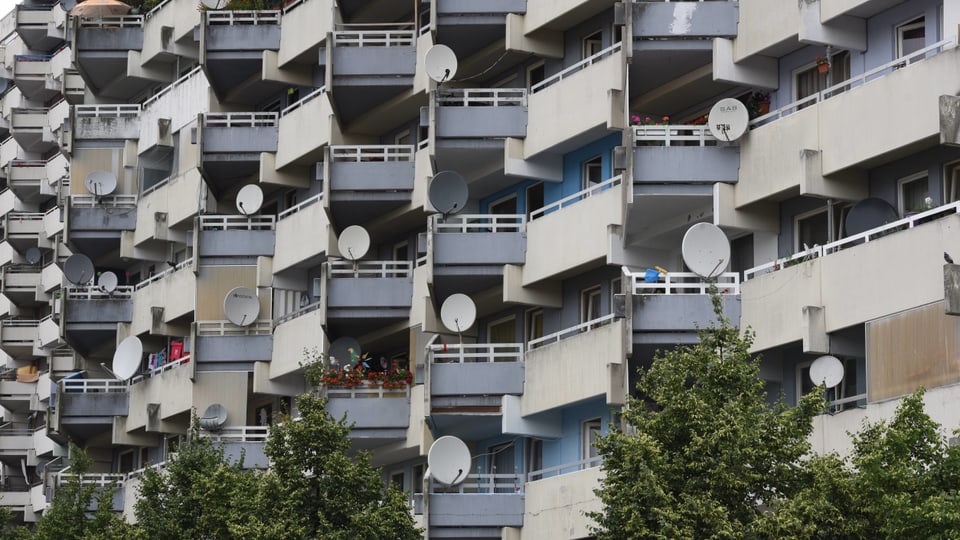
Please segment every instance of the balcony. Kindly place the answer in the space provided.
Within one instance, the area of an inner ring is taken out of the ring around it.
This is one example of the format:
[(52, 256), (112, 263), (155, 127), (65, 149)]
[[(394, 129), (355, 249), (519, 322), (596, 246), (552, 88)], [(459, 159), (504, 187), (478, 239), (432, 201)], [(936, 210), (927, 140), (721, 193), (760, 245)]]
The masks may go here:
[(644, 194), (651, 184), (666, 184), (672, 186), (679, 184), (712, 184), (718, 182), (734, 183), (738, 180), (740, 148), (736, 145), (723, 143), (714, 138), (707, 125), (633, 125), (634, 147), (634, 165), (633, 169), (634, 193), (639, 195)]
[(324, 390), (328, 400), (326, 410), (335, 418), (340, 418), (346, 415), (348, 424), (353, 424), (349, 435), (356, 446), (371, 447), (398, 440), (406, 440), (408, 427), (410, 423), (410, 388), (394, 389), (386, 389), (379, 385), (375, 387), (361, 388), (328, 387)]
[[(336, 240), (322, 201), (322, 193), (303, 201), (279, 214), (276, 226), (276, 244), (273, 264), (274, 274), (294, 269), (304, 270), (321, 262), (326, 256), (330, 245), (336, 245)], [(314, 231), (315, 234), (303, 235), (302, 231)]]
[[(209, 111), (212, 99), (208, 80), (199, 65), (142, 103), (138, 151), (140, 155), (155, 149), (165, 152), (174, 145), (173, 136), (186, 126), (195, 122), (198, 115)], [(195, 8), (186, 11), (196, 12)]]
[(57, 147), (59, 140), (53, 135), (48, 116), (50, 109), (38, 108), (14, 108), (11, 113), (11, 133), (13, 137), (25, 152), (46, 153)]
[(196, 322), (196, 351), (197, 371), (245, 371), (252, 372), (254, 362), (271, 362), (273, 343), (271, 320), (258, 320), (247, 326), (238, 326), (227, 320), (201, 320)]
[(198, 251), (201, 257), (252, 257), (263, 256), (272, 257), (274, 253), (276, 217), (271, 215), (257, 216), (213, 215), (201, 215)]
[(69, 217), (69, 239), (76, 249), (92, 257), (111, 252), (119, 248), (121, 231), (132, 231), (136, 230), (138, 196), (133, 194), (119, 194), (100, 197), (72, 194), (70, 198)]
[(72, 377), (59, 380), (56, 396), (51, 395), (49, 417), (51, 421), (51, 430), (61, 435), (65, 435), (75, 440), (84, 440), (111, 430), (115, 416), (127, 416), (129, 409), (129, 390), (127, 381), (112, 379), (86, 379)]
[(345, 335), (362, 334), (383, 326), (387, 323), (408, 319), (412, 300), (413, 288), (412, 265), (410, 261), (352, 261), (336, 260), (328, 262), (327, 322), (332, 333)]
[(283, 82), (263, 80), (263, 74), (267, 67), (264, 62), (265, 51), (276, 51), (280, 48), (281, 32), (280, 21), (282, 13), (278, 10), (244, 11), (224, 11), (202, 11), (201, 16), (201, 62), (213, 88), (222, 102), (250, 105), (259, 104), (283, 88)]
[(203, 151), (202, 166), (205, 175), (217, 189), (229, 190), (238, 181), (251, 176), (259, 176), (261, 152), (277, 152), (278, 136), (278, 113), (268, 113), (240, 112), (238, 113), (205, 113), (202, 120), (200, 139)]
[(226, 426), (215, 432), (202, 432), (203, 436), (208, 437), (217, 445), (221, 445), (224, 453), (224, 457), (228, 462), (235, 463), (242, 457), (244, 468), (267, 469), (269, 462), (264, 452), (264, 444), (268, 438), (269, 427), (263, 426)]
[(708, 2), (632, 2), (633, 39), (711, 39), (715, 37), (733, 38), (737, 36), (739, 13), (739, 3), (735, 1), (712, 1)]
[[(163, 180), (144, 190), (141, 196), (136, 214), (137, 224), (131, 239), (122, 234), (122, 249), (128, 249), (154, 241), (164, 241), (173, 240), (186, 243), (186, 231), (194, 227), (194, 219), (198, 213), (198, 204), (183, 204), (183, 201), (194, 200), (202, 186), (206, 186), (198, 168), (191, 168), (182, 174)], [(128, 239), (133, 246), (126, 246)], [(131, 252), (130, 257), (135, 258)]]
[(320, 47), (326, 40), (328, 33), (333, 31), (335, 12), (331, 10), (329, 5), (302, 0), (295, 0), (284, 7), (283, 11), (284, 17), (277, 62), (279, 67), (286, 68), (302, 65), (312, 66), (316, 64)]
[(138, 53), (143, 48), (144, 34), (144, 15), (126, 15), (105, 17), (97, 19), (76, 18), (75, 35), (73, 46), (76, 51), (76, 67), (94, 95), (127, 101), (158, 81), (129, 75), (138, 70), (140, 64), (131, 65), (131, 51)]
[(513, 88), (493, 88), (489, 89), (442, 89), (437, 91), (436, 124), (436, 139), (525, 137), (527, 133), (527, 125), (528, 99), (526, 90)]
[(331, 146), (328, 162), (331, 208), (335, 220), (340, 227), (367, 222), (390, 211), (410, 203), (414, 185), (416, 148), (412, 145), (356, 145), (352, 146)]
[(103, 490), (110, 489), (115, 489), (111, 499), (113, 512), (118, 512), (123, 511), (125, 483), (128, 475), (121, 473), (88, 473), (81, 475), (72, 473), (68, 466), (57, 473), (55, 479), (55, 486), (58, 488), (66, 485), (70, 482), (77, 482), (82, 486), (88, 488), (92, 487), (94, 490), (94, 497), (95, 501), (99, 502), (98, 496)]
[(163, 0), (145, 14), (143, 47), (138, 59), (145, 71), (167, 71), (159, 68), (177, 61), (184, 62), (183, 57), (198, 58), (196, 30), (201, 21), (201, 12), (191, 0)]
[(11, 160), (7, 165), (7, 182), (10, 188), (22, 202), (34, 203), (56, 196), (59, 183), (62, 179), (69, 177), (69, 164), (65, 156), (58, 154), (48, 160)]
[(33, 355), (34, 345), (37, 338), (38, 320), (20, 319), (5, 319), (0, 322), (0, 345), (7, 354), (15, 358)]
[(64, 331), (73, 347), (82, 351), (91, 351), (116, 339), (118, 322), (130, 323), (133, 316), (133, 286), (119, 286), (114, 291), (106, 292), (98, 286), (84, 286), (80, 287), (69, 287), (64, 291), (63, 314), (63, 323)]
[(2, 269), (2, 288), (0, 292), (17, 306), (23, 308), (37, 303), (40, 290), (42, 267), (32, 265), (10, 265)]
[(141, 108), (139, 104), (121, 105), (75, 105), (74, 110), (74, 140), (102, 140), (137, 139), (140, 134), (140, 118)]
[(183, 317), (191, 321), (196, 305), (196, 276), (192, 269), (194, 260), (191, 258), (146, 279), (135, 285), (133, 294), (134, 308), (130, 331), (130, 335), (138, 335), (146, 332), (178, 335), (165, 327)]
[[(11, 368), (0, 373), (0, 406), (15, 414), (23, 414), (29, 412), (32, 397), (37, 394), (38, 386), (37, 382), (38, 376), (33, 368), (35, 373), (16, 373), (22, 369), (30, 369), (29, 366), (20, 369)], [(30, 379), (34, 379), (29, 382), (24, 382)]]
[(589, 537), (591, 533), (590, 527), (595, 524), (585, 515), (589, 512), (602, 512), (602, 503), (595, 495), (593, 490), (598, 488), (603, 474), (598, 458), (587, 460), (550, 467), (528, 473), (528, 480), (525, 487), (525, 507), (524, 524), (527, 529), (537, 531), (546, 538), (582, 538)]
[(66, 11), (58, 8), (54, 5), (43, 5), (17, 4), (16, 9), (16, 32), (29, 49), (44, 51), (52, 50), (62, 43), (65, 37), (65, 29)]
[(60, 94), (60, 87), (54, 77), (58, 77), (62, 74), (54, 70), (54, 55), (60, 56), (58, 63), (60, 70), (69, 65), (70, 49), (62, 48), (53, 54), (19, 54), (14, 56), (14, 65), (13, 74), (15, 83), (22, 93), (39, 102), (46, 102)]
[[(336, 114), (326, 89), (322, 87), (310, 93), (281, 111), (279, 122), (279, 131), (276, 164), (277, 169), (292, 165), (310, 166), (323, 159), (323, 148), (332, 141), (334, 129), (338, 129)], [(308, 131), (302, 128), (307, 125), (312, 126)]]
[(0, 460), (18, 463), (23, 459), (27, 461), (29, 465), (36, 465), (36, 456), (49, 452), (53, 441), (43, 442), (46, 437), (47, 430), (45, 426), (37, 427), (29, 427), (24, 423), (7, 422), (0, 425)]
[[(168, 422), (189, 412), (193, 406), (194, 392), (194, 382), (196, 365), (189, 354), (153, 369), (144, 370), (142, 374), (131, 378), (129, 388), (129, 413), (126, 417), (115, 422), (114, 431), (122, 433), (145, 429), (152, 431), (171, 431), (184, 424), (174, 421)], [(229, 381), (224, 377), (224, 384)]]
[(61, 92), (69, 103), (74, 104), (83, 103), (85, 98), (86, 84), (79, 72), (71, 68), (65, 68), (63, 74), (61, 84)]
[(526, 215), (508, 215), (459, 214), (447, 217), (433, 216), (429, 222), (428, 236), (433, 244), (427, 248), (432, 253), (434, 288), (437, 298), (443, 298), (455, 292), (470, 293), (501, 285), (504, 264), (524, 264), (526, 249)]
[[(498, 474), (482, 473), (484, 474), (469, 474), (464, 482), (454, 487), (447, 487), (431, 482), (430, 486), (428, 519), (431, 536), (449, 537), (488, 537), (495, 532), (498, 536), (502, 527), (522, 527), (524, 523), (525, 500), (524, 487), (524, 475), (520, 473)], [(444, 531), (441, 536), (439, 529)]]
[(274, 334), (272, 359), (268, 365), (266, 373), (255, 372), (255, 387), (260, 374), (266, 379), (272, 380), (294, 374), (295, 384), (299, 384), (302, 367), (301, 362), (305, 350), (328, 350), (329, 346), (323, 327), (325, 321), (320, 302), (314, 302), (276, 319), (274, 323)]
[(4, 239), (19, 252), (24, 252), (31, 247), (35, 247), (43, 229), (43, 221), (45, 214), (33, 212), (9, 212), (4, 217)]

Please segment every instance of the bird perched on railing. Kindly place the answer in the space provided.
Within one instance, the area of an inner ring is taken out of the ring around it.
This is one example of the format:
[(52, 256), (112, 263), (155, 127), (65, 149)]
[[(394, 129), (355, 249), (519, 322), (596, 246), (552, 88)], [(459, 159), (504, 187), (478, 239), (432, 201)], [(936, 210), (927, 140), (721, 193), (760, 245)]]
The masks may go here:
[(945, 254), (943, 254), (945, 262), (949, 264), (954, 264), (954, 261), (950, 255), (946, 252), (943, 253)]

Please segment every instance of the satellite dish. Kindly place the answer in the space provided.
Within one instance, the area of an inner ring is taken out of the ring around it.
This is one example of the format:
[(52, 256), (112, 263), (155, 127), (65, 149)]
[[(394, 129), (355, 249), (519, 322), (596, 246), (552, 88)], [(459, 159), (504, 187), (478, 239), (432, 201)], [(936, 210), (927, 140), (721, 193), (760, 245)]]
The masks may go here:
[(140, 368), (143, 354), (143, 349), (141, 340), (135, 336), (129, 336), (120, 342), (115, 351), (113, 358), (113, 363), (111, 371), (119, 378), (123, 380), (128, 380), (135, 375)]
[(223, 0), (200, 0), (202, 5), (209, 9), (218, 10), (222, 8)]
[(712, 135), (719, 140), (728, 142), (738, 140), (746, 131), (749, 120), (749, 116), (746, 106), (738, 100), (731, 98), (724, 98), (717, 102), (711, 109), (708, 115), (708, 126)]
[(251, 215), (258, 212), (263, 202), (263, 191), (258, 185), (252, 184), (248, 184), (239, 190), (236, 199), (236, 205), (239, 212), (244, 215)]
[(11, 85), (11, 81), (7, 79), (0, 79), (0, 95), (4, 94), (10, 86)]
[(93, 263), (87, 255), (79, 254), (73, 254), (64, 261), (63, 272), (68, 281), (76, 285), (86, 285), (93, 279), (95, 270)]
[(730, 244), (726, 236), (720, 228), (710, 223), (698, 223), (689, 228), (682, 239), (682, 256), (685, 264), (690, 270), (704, 278), (709, 279), (714, 278), (722, 274), (727, 267), (731, 254)]
[(72, 9), (76, 6), (77, 2), (76, 0), (61, 0), (59, 3), (60, 7), (65, 11), (69, 13)]
[(36, 247), (30, 247), (27, 251), (25, 255), (26, 260), (30, 264), (35, 264), (39, 263), (42, 259), (42, 254), (40, 250)]
[(329, 356), (335, 358), (341, 366), (351, 362), (353, 356), (359, 357), (362, 353), (360, 344), (354, 337), (342, 337), (333, 341), (330, 347)]
[(844, 374), (844, 367), (842, 362), (836, 357), (829, 355), (818, 357), (810, 366), (809, 371), (810, 378), (814, 384), (818, 385), (822, 383), (828, 389), (836, 386), (843, 380)]
[(441, 307), (441, 320), (445, 327), (454, 332), (461, 333), (469, 329), (475, 322), (477, 313), (476, 306), (472, 299), (466, 295), (459, 292), (448, 297), (443, 303)]
[(461, 211), (467, 203), (469, 192), (466, 181), (459, 173), (452, 171), (442, 171), (433, 176), (428, 187), (428, 197), (432, 206), (443, 215), (455, 214)]
[(892, 205), (883, 199), (875, 198), (867, 198), (858, 202), (847, 212), (844, 227), (847, 236), (856, 235), (899, 219), (897, 211)]
[(260, 309), (260, 302), (256, 292), (246, 287), (237, 287), (230, 290), (224, 298), (223, 307), (224, 313), (228, 320), (238, 326), (247, 326), (253, 323), (257, 319)]
[(85, 183), (86, 189), (92, 194), (98, 197), (109, 195), (115, 191), (117, 187), (117, 178), (112, 172), (106, 171), (93, 171), (86, 176)]
[(207, 407), (200, 419), (200, 427), (207, 431), (218, 431), (225, 425), (228, 414), (227, 410), (222, 404), (214, 403)]
[(433, 479), (442, 484), (450, 486), (457, 485), (465, 480), (470, 471), (472, 459), (467, 445), (459, 438), (452, 436), (442, 436), (433, 443), (428, 452), (428, 465)]
[(359, 260), (366, 254), (370, 246), (370, 237), (366, 229), (358, 225), (351, 225), (343, 230), (340, 235), (338, 241), (338, 247), (342, 256), (350, 260)]
[(424, 63), (426, 72), (430, 78), (439, 83), (442, 83), (450, 80), (455, 76), (458, 66), (458, 61), (456, 56), (452, 49), (445, 45), (440, 44), (432, 46), (425, 54)]
[(98, 283), (100, 289), (108, 293), (115, 291), (118, 285), (118, 277), (113, 271), (105, 271), (99, 276)]

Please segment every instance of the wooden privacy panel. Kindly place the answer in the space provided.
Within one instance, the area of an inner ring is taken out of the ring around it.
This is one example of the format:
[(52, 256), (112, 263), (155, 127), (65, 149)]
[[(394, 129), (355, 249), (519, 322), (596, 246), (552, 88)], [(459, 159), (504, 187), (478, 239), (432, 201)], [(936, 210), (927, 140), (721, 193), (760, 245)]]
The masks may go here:
[[(200, 266), (197, 281), (197, 298), (196, 315), (197, 321), (226, 320), (223, 310), (223, 303), (225, 295), (235, 287), (246, 287), (256, 290), (256, 266), (236, 266), (212, 265), (210, 266)], [(259, 319), (270, 319), (268, 295), (261, 295), (261, 309)]]
[(920, 385), (928, 389), (960, 381), (960, 317), (945, 315), (943, 301), (866, 323), (868, 379), (868, 400), (872, 402), (905, 395), (914, 392)]

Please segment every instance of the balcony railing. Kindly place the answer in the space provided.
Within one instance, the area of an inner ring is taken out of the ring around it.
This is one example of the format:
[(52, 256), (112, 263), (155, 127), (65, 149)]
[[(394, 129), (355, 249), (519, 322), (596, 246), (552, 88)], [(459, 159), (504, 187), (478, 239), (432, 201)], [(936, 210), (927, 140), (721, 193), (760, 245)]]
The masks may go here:
[(71, 481), (75, 481), (79, 479), (80, 484), (84, 486), (94, 486), (103, 488), (122, 485), (128, 476), (123, 473), (88, 473), (81, 475), (68, 472), (70, 468), (66, 468), (56, 474), (56, 485), (59, 487), (64, 485)]
[(75, 287), (66, 288), (66, 298), (70, 300), (119, 300), (132, 298), (134, 286), (118, 286), (112, 292), (108, 292), (99, 286), (87, 286)]
[(475, 363), (498, 362), (523, 362), (524, 343), (485, 343), (483, 344), (447, 344), (431, 345), (433, 363)]
[(507, 473), (503, 474), (483, 473), (468, 474), (465, 481), (456, 486), (447, 486), (432, 482), (430, 492), (440, 494), (484, 494), (507, 493), (524, 493), (525, 475), (521, 473)]
[(207, 23), (210, 25), (276, 25), (280, 24), (281, 11), (277, 10), (261, 10), (249, 11), (245, 10), (229, 11), (224, 10), (222, 11), (207, 11)]
[(619, 42), (567, 68), (552, 76), (547, 78), (531, 87), (530, 93), (534, 94), (608, 57), (620, 51), (622, 47), (622, 42)]
[(690, 272), (673, 272), (661, 273), (663, 281), (646, 282), (647, 272), (631, 272), (624, 267), (625, 276), (629, 278), (632, 294), (638, 295), (647, 294), (685, 295), (690, 294), (708, 294), (712, 285), (716, 286), (719, 294), (727, 294), (736, 295), (740, 294), (740, 280), (738, 272), (726, 272), (719, 275), (713, 280), (707, 280), (697, 274)]
[(448, 89), (437, 91), (437, 102), (439, 106), (486, 107), (527, 106), (527, 93), (526, 89), (506, 88), (493, 88), (489, 89)]
[(275, 229), (276, 217), (271, 215), (267, 216), (247, 216), (225, 215), (204, 215), (200, 217), (200, 231), (209, 231), (243, 230), (256, 231), (269, 231)]
[(238, 443), (265, 442), (269, 434), (269, 426), (232, 426), (221, 428), (218, 432), (202, 431), (202, 435), (211, 439), (212, 441), (224, 443), (229, 442)]
[(10, 222), (19, 221), (38, 221), (42, 220), (45, 215), (44, 213), (24, 212), (11, 212), (7, 214)]
[(316, 98), (325, 92), (325, 87), (320, 87), (282, 110), (279, 117), (284, 117), (300, 107)]
[(308, 313), (315, 311), (321, 307), (325, 302), (321, 300), (301, 306), (295, 310), (278, 317), (274, 321), (273, 326), (275, 327), (283, 323), (297, 318)]
[(633, 127), (634, 141), (635, 146), (649, 146), (653, 145), (668, 146), (714, 146), (718, 144), (718, 140), (714, 137), (706, 125), (638, 125)]
[(356, 278), (402, 278), (409, 277), (412, 273), (412, 261), (406, 261), (353, 261), (337, 260), (330, 262), (330, 272), (331, 278), (351, 277)]
[(411, 145), (342, 145), (340, 146), (331, 146), (331, 158), (333, 162), (363, 163), (368, 162), (409, 162), (414, 160), (415, 152), (415, 147)]
[(577, 202), (598, 194), (622, 183), (622, 174), (614, 177), (563, 198), (530, 213), (530, 220), (533, 220), (546, 214), (561, 210)]
[(615, 314), (609, 314), (604, 316), (564, 329), (542, 337), (531, 340), (527, 343), (527, 351), (532, 350), (553, 343), (557, 343), (566, 338), (575, 336), (608, 324), (615, 319)]
[(822, 246), (817, 245), (786, 257), (753, 267), (744, 271), (744, 282), (757, 276), (778, 270), (782, 268), (834, 253), (843, 249), (864, 243), (904, 230), (911, 229), (920, 224), (951, 215), (960, 214), (960, 201), (952, 203), (919, 213), (907, 217), (869, 230), (859, 234), (843, 238), (826, 244)]
[(156, 94), (143, 102), (141, 106), (145, 108), (149, 105), (157, 101), (162, 97), (181, 85), (190, 79), (196, 74), (201, 71), (203, 66), (199, 65), (189, 72), (178, 79)]
[(527, 474), (527, 481), (534, 481), (550, 477), (558, 476), (600, 466), (603, 461), (603, 456), (596, 456), (590, 458), (532, 471)]
[(285, 210), (278, 215), (278, 220), (282, 220), (297, 213), (307, 207), (322, 200), (323, 194), (319, 193)]
[(76, 118), (94, 117), (95, 118), (136, 118), (140, 116), (141, 108), (140, 104), (121, 104), (117, 105), (74, 105), (74, 113)]
[(416, 42), (416, 31), (412, 29), (413, 25), (409, 24), (394, 24), (374, 25), (370, 24), (354, 25), (339, 25), (343, 28), (354, 26), (368, 29), (349, 30), (349, 29), (335, 31), (333, 34), (334, 46), (347, 47), (381, 47), (404, 46), (414, 46)]
[(153, 369), (149, 370), (145, 373), (131, 378), (129, 382), (132, 385), (179, 367), (190, 362), (191, 358), (189, 354), (186, 354), (178, 359), (164, 364)]
[(246, 336), (269, 335), (272, 333), (272, 324), (270, 320), (257, 320), (247, 326), (238, 326), (227, 320), (208, 320), (206, 321), (197, 321), (197, 336)]
[(136, 207), (138, 198), (137, 194), (122, 194), (103, 196), (98, 197), (90, 194), (71, 194), (70, 197), (71, 206), (75, 208), (96, 208), (100, 207), (113, 208), (132, 208)]
[(179, 263), (175, 266), (148, 278), (140, 282), (135, 285), (135, 290), (139, 290), (146, 286), (180, 270), (193, 264), (193, 257)]
[(524, 214), (459, 214), (452, 216), (448, 216), (442, 219), (437, 218), (434, 227), (439, 233), (449, 232), (464, 233), (507, 233), (526, 232), (526, 218)]
[[(279, 116), (277, 112), (235, 112), (231, 113), (205, 113), (203, 116), (203, 127), (273, 127), (277, 125)], [(232, 13), (230, 12), (209, 12), (212, 13)]]
[(345, 398), (354, 399), (359, 398), (363, 399), (368, 398), (404, 398), (409, 397), (410, 393), (409, 386), (401, 388), (385, 388), (380, 385), (372, 387), (325, 387), (324, 392), (325, 396), (329, 398)]
[(144, 15), (126, 15), (124, 16), (111, 16), (92, 19), (80, 18), (80, 28), (116, 29), (117, 28), (142, 28), (144, 20)]
[(123, 380), (113, 379), (61, 379), (59, 382), (63, 391), (67, 393), (124, 393), (128, 391), (128, 382)]

